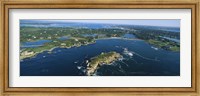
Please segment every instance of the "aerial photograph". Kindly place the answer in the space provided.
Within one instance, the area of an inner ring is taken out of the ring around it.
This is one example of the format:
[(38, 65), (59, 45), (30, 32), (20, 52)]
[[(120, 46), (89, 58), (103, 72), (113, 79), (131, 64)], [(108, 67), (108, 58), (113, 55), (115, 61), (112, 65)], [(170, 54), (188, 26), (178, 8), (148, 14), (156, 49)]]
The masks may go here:
[(108, 19), (37, 19), (20, 19), (20, 57), (19, 55), (20, 62), (20, 76), (180, 76), (180, 19)]

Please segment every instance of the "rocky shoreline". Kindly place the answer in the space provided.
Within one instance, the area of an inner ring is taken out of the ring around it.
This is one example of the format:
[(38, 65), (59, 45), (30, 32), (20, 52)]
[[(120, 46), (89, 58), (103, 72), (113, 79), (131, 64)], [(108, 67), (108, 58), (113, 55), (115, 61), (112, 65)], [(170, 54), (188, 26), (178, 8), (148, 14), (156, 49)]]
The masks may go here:
[(36, 56), (36, 55), (45, 51), (47, 51), (51, 52), (53, 49), (58, 48), (68, 48), (66, 49), (74, 47), (80, 47), (86, 45), (92, 44), (96, 42), (90, 42), (86, 44), (84, 44), (80, 45), (82, 44), (78, 45), (74, 45), (69, 47), (67, 46), (56, 46), (50, 49), (40, 51), (40, 52), (26, 51), (21, 52), (20, 55), (20, 60), (27, 58), (30, 58)]
[(106, 64), (110, 64), (120, 59), (121, 58), (123, 58), (121, 57), (123, 56), (118, 53), (113, 51), (111, 52), (105, 53), (101, 53), (101, 54), (90, 59), (90, 60), (87, 65), (86, 74), (88, 76), (90, 76), (94, 75), (95, 71), (97, 70), (99, 66)]

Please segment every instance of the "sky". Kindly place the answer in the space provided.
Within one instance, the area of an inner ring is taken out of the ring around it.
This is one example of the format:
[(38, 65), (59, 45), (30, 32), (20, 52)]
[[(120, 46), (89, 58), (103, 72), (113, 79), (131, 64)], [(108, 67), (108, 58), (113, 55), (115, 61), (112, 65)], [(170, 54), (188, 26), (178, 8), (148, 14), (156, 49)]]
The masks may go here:
[(147, 20), (143, 19), (139, 20), (140, 19), (135, 20), (131, 19), (130, 21), (130, 19), (116, 20), (117, 19), (109, 20), (104, 20), (106, 19), (100, 20), (101, 19), (97, 20), (85, 20), (81, 19), (83, 20), (38, 20), (41, 21), (49, 21), (64, 22), (74, 22), (89, 23), (97, 23), (112, 24), (119, 24), (134, 25), (140, 25), (155, 26), (159, 26), (174, 27), (180, 27), (180, 20), (178, 19), (145, 19)]
[[(161, 19), (163, 20), (157, 19), (158, 20), (154, 19), (149, 19), (143, 20), (145, 19), (137, 20), (139, 19), (135, 20), (131, 19), (124, 20), (126, 19), (122, 20), (115, 20), (117, 19), (113, 20), (107, 20), (103, 19), (105, 20), (54, 20), (53, 21), (66, 22), (75, 22), (90, 23), (97, 23), (112, 24), (120, 24), (135, 25), (142, 25), (155, 26), (159, 26), (174, 27), (180, 27), (180, 20), (178, 19), (167, 19), (169, 20), (165, 19)], [(47, 20), (47, 21), (51, 21), (53, 20)]]

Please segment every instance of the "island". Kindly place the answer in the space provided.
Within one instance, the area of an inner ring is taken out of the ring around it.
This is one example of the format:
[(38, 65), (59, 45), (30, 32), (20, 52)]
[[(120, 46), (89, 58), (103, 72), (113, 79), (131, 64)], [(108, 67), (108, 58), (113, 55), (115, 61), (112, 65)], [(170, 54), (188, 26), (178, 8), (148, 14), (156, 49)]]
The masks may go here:
[(102, 65), (107, 64), (111, 64), (116, 61), (120, 59), (121, 57), (122, 59), (122, 55), (119, 54), (119, 53), (112, 51), (111, 52), (105, 53), (101, 53), (101, 54), (90, 59), (91, 60), (87, 63), (87, 67), (86, 74), (87, 76), (91, 76), (94, 75), (95, 72), (98, 68), (99, 67)]

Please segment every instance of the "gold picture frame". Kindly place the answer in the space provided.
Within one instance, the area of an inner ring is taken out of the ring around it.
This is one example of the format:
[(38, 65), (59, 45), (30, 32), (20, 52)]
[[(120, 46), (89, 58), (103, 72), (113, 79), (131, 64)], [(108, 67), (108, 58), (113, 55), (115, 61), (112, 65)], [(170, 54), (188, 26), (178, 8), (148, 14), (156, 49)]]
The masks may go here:
[[(1, 89), (1, 94), (7, 96), (23, 95), (26, 94), (26, 96), (31, 95), (53, 95), (51, 94), (58, 95), (64, 95), (62, 96), (70, 95), (74, 95), (72, 96), (79, 95), (81, 96), (86, 95), (95, 95), (112, 96), (137, 95), (150, 95), (154, 96), (167, 95), (173, 96), (171, 95), (190, 96), (200, 96), (199, 91), (200, 93), (200, 67), (199, 65), (200, 61), (198, 60), (199, 56), (199, 50), (200, 46), (199, 41), (200, 41), (199, 24), (199, 1), (197, 0), (177, 1), (179, 0), (173, 1), (138, 1), (130, 0), (120, 1), (110, 0), (94, 1), (90, 0), (82, 1), (75, 1), (71, 0), (67, 1), (39, 1), (41, 0), (35, 1), (14, 1), (1, 0), (1, 17), (2, 23), (1, 21), (0, 43), (1, 47), (0, 48), (0, 66), (1, 70), (0, 74), (1, 76), (0, 78), (2, 86)], [(96, 9), (104, 8), (108, 9), (112, 8), (119, 8), (128, 9), (132, 8), (141, 9), (183, 9), (187, 8), (192, 10), (192, 66), (192, 87), (190, 88), (133, 88), (13, 88), (9, 87), (9, 78), (8, 73), (9, 67), (9, 43), (8, 45), (9, 37), (9, 9), (16, 9), (14, 8), (21, 9), (27, 8), (32, 9), (37, 9), (68, 8), (98, 8)]]

